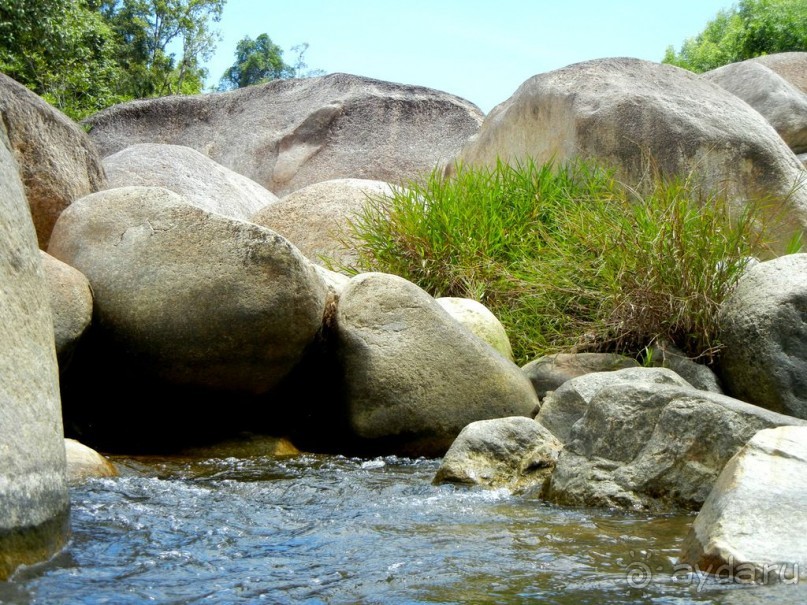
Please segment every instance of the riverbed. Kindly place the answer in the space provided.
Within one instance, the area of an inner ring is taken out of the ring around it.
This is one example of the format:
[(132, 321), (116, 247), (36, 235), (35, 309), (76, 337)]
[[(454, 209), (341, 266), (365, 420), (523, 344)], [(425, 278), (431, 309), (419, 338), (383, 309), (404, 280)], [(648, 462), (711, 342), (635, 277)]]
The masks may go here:
[(286, 458), (213, 459), (116, 458), (122, 477), (93, 480), (72, 491), (72, 538), (67, 548), (50, 562), (20, 571), (11, 582), (0, 583), (0, 602), (12, 604), (269, 603), (514, 603), (535, 601), (564, 604), (798, 603), (807, 601), (804, 586), (749, 587), (705, 576), (679, 566), (675, 557), (694, 516), (690, 514), (660, 515), (555, 507), (528, 496), (515, 496), (505, 491), (430, 484), (440, 461), (391, 457), (370, 459), (306, 455)]

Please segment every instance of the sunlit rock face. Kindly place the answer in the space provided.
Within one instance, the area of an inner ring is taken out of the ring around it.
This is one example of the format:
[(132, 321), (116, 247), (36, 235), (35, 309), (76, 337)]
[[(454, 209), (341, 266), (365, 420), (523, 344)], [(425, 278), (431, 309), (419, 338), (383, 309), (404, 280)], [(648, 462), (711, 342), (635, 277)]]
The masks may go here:
[(342, 291), (334, 316), (335, 355), (343, 376), (348, 421), (355, 441), (370, 451), (410, 455), (442, 456), (463, 428), (473, 421), (510, 416), (530, 416), (538, 401), (530, 382), (516, 366), (454, 319), (426, 292), (403, 278), (381, 273), (365, 273), (354, 277)]
[(682, 547), (681, 562), (699, 570), (725, 577), (731, 576), (735, 581), (760, 584), (797, 583), (807, 577), (807, 544), (803, 538), (807, 527), (807, 519), (803, 505), (807, 492), (807, 426), (789, 427), (761, 430), (726, 465), (698, 515)]
[[(795, 153), (803, 153), (807, 151), (807, 93), (759, 61), (749, 60), (730, 64), (702, 74), (703, 77), (741, 98), (762, 115), (775, 129)], [(805, 58), (803, 62), (803, 69), (807, 70), (807, 53), (801, 53)]]
[(253, 214), (266, 206), (278, 202), (276, 196), (250, 179), (220, 165), (194, 149), (178, 145), (144, 143), (134, 145), (105, 158), (103, 162), (108, 181), (107, 188), (134, 186), (150, 186), (163, 187), (183, 196), (191, 204), (207, 211), (242, 220), (249, 220)]
[(52, 229), (61, 212), (75, 200), (103, 188), (106, 182), (100, 157), (95, 147), (81, 127), (22, 85), (5, 75), (0, 73), (0, 104), (11, 150), (17, 162), (17, 168), (30, 209), (40, 248), (46, 249)]
[(484, 114), (473, 104), (458, 97), (424, 87), (404, 85), (339, 73), (315, 78), (276, 81), (223, 93), (135, 101), (108, 108), (85, 121), (103, 157), (137, 143), (167, 143), (192, 147), (222, 165), (248, 177), (280, 196), (316, 182), (340, 178), (361, 178), (397, 183), (422, 176), (442, 161), (453, 156), (480, 125)]
[(53, 323), (36, 234), (4, 125), (6, 121), (0, 121), (0, 326), (0, 481), (0, 581), (5, 580), (20, 564), (30, 564), (47, 559), (60, 549), (67, 539), (69, 503), (65, 475), (66, 468)]
[(774, 234), (775, 247), (783, 249), (795, 233), (807, 227), (807, 188), (793, 189), (804, 177), (804, 168), (770, 123), (745, 102), (712, 82), (677, 67), (629, 58), (605, 58), (579, 63), (531, 77), (508, 99), (488, 113), (478, 134), (471, 138), (457, 158), (465, 165), (494, 166), (498, 159), (514, 164), (531, 159), (539, 163), (551, 161), (562, 163), (577, 157), (595, 159), (617, 169), (620, 176), (636, 184), (656, 170), (662, 175), (688, 177), (709, 190), (722, 191), (740, 206), (750, 199), (775, 198), (764, 209)]

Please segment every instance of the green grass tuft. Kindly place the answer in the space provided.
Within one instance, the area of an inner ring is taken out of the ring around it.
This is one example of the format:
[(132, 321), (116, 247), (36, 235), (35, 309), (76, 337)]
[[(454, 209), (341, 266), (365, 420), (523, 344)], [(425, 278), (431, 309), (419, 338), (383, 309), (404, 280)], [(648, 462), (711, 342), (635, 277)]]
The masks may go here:
[(659, 337), (671, 341), (692, 357), (710, 362), (719, 351), (716, 317), (721, 303), (740, 277), (749, 256), (770, 256), (762, 223), (763, 202), (753, 203), (738, 211), (722, 194), (702, 191), (689, 180), (655, 177), (637, 190), (617, 180), (612, 171), (581, 161), (561, 166), (528, 162), (515, 167), (500, 162), (493, 170), (458, 166), (454, 177), (446, 179), (437, 170), (421, 181), (395, 188), (391, 196), (369, 198), (363, 212), (354, 219), (343, 239), (358, 251), (358, 261), (349, 271), (382, 271), (406, 277), (435, 296), (471, 297), (488, 306), (506, 326), (518, 363), (560, 350), (613, 351), (635, 355)]

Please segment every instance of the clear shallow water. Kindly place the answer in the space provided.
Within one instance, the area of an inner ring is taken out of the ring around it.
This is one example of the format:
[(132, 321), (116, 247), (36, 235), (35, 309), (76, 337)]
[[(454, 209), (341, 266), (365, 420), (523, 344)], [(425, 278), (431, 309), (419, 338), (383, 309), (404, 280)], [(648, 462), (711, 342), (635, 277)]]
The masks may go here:
[(0, 583), (0, 603), (84, 604), (187, 603), (509, 603), (536, 601), (551, 603), (708, 603), (745, 604), (807, 602), (805, 586), (745, 587), (680, 573), (674, 558), (693, 516), (656, 516), (560, 508), (503, 492), (430, 485), (438, 461), (390, 458), (363, 460), (334, 457), (303, 456), (289, 459), (118, 460), (123, 477), (94, 481), (72, 492), (72, 543), (50, 563), (21, 571), (12, 582)]

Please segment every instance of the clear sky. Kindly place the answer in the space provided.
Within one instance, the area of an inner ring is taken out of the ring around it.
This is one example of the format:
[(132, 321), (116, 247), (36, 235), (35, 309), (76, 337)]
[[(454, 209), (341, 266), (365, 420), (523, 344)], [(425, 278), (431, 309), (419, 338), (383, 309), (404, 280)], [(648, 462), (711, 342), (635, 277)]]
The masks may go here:
[(678, 48), (685, 38), (696, 35), (719, 10), (732, 7), (732, 0), (467, 0), (227, 0), (219, 27), (222, 36), (214, 57), (206, 64), (210, 72), (209, 85), (215, 85), (225, 70), (233, 63), (236, 43), (245, 36), (255, 37), (264, 32), (285, 51), (284, 58), (290, 64), (296, 56), (288, 49), (305, 41), (311, 46), (304, 57), (310, 68), (320, 68), (328, 73), (342, 72), (402, 83), (426, 86), (457, 95), (476, 104), (486, 113), (513, 93), (528, 77), (584, 60), (625, 55), (660, 62), (668, 45)]

